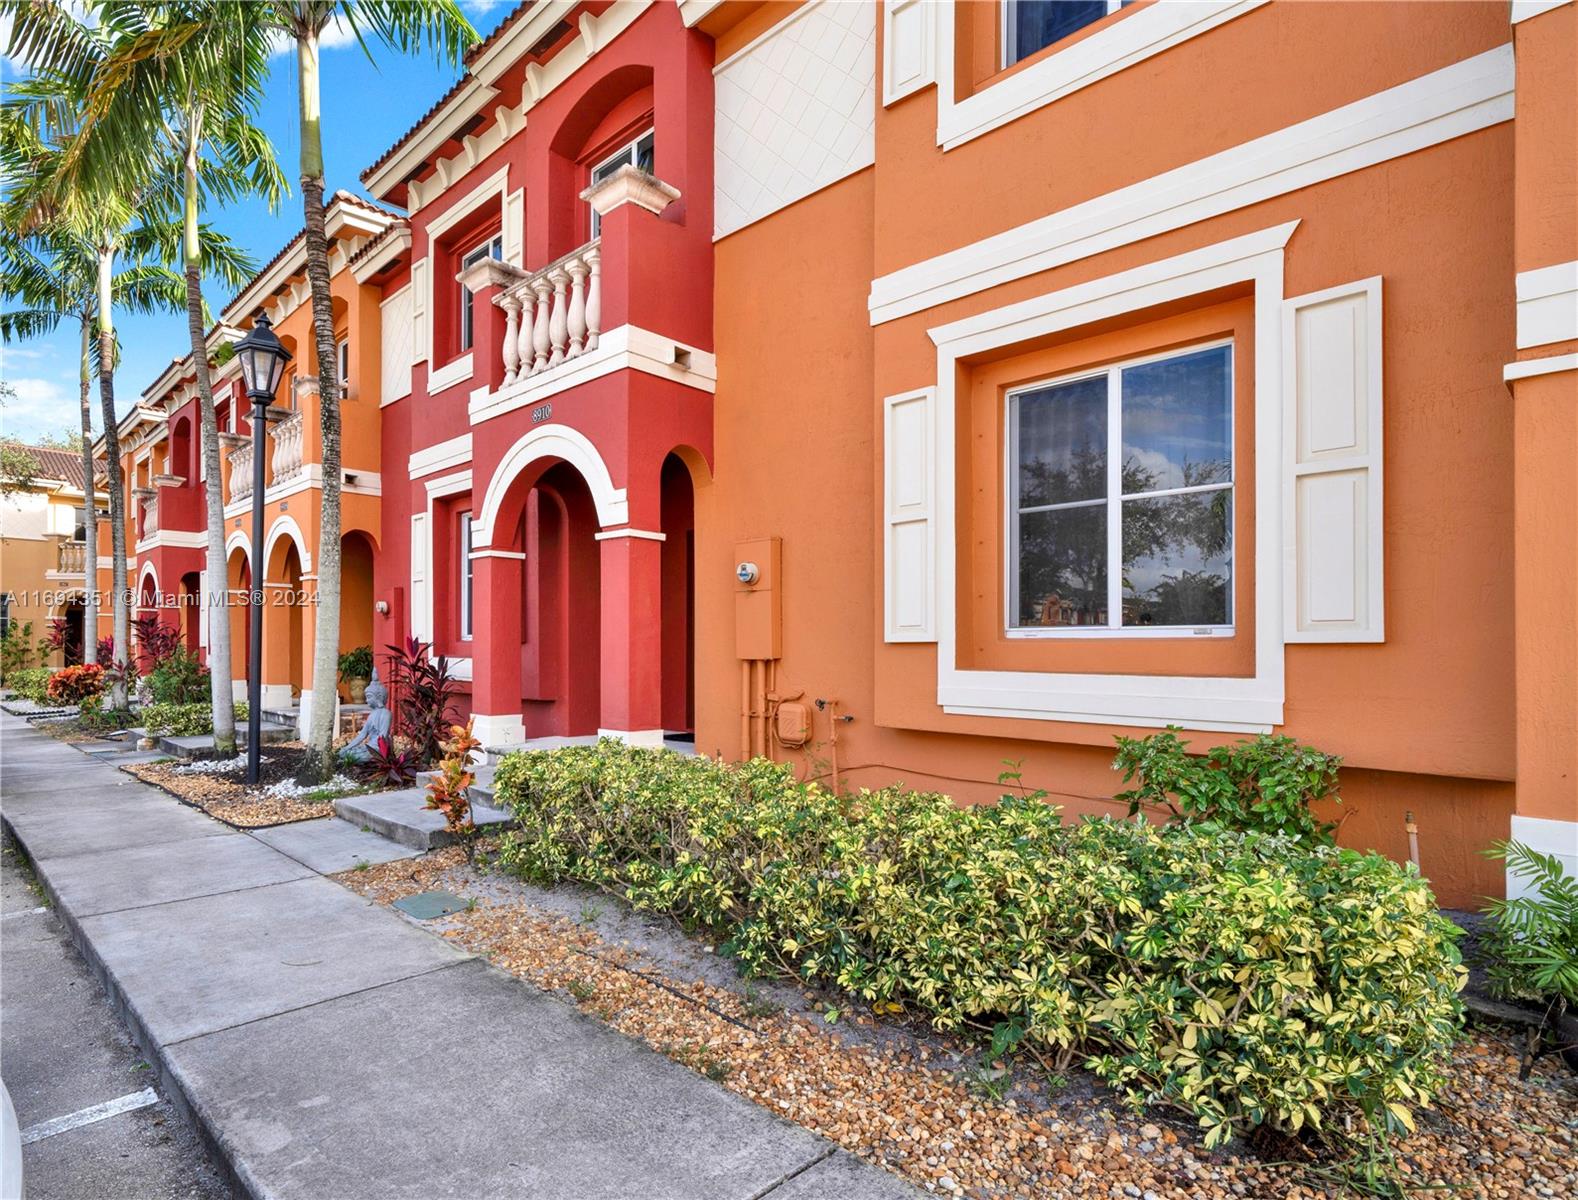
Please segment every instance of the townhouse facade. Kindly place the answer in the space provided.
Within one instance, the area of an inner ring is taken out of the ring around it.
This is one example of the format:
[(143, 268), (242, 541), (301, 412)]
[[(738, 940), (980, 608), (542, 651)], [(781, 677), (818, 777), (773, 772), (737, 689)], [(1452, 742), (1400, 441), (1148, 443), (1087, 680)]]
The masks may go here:
[[(518, 7), (469, 57), (462, 79), (362, 175), (375, 204), (337, 196), (336, 304), (353, 358), (346, 412), (347, 647), (417, 637), (452, 659), (479, 736), (491, 748), (602, 734), (737, 758), (766, 753), (844, 787), (907, 783), (989, 800), (1005, 761), (1072, 814), (1117, 812), (1112, 738), (1177, 725), (1197, 749), (1260, 732), (1285, 733), (1345, 758), (1343, 842), (1407, 857), (1409, 824), (1442, 902), (1467, 907), (1504, 886), (1484, 847), (1513, 835), (1578, 865), (1578, 61), (1578, 8), (1568, 0), (1321, 4), (1281, 0), (797, 3), (536, 0)], [(216, 346), (266, 306), (297, 349), (298, 387), (274, 427), (264, 583), (287, 593), (314, 585), (316, 424), (298, 242), (226, 309)], [(177, 362), (144, 399), (146, 472), (160, 511), (201, 532), (191, 441), (176, 441), (191, 385)], [(278, 705), (312, 703), (309, 608), (269, 604), (265, 677)], [(201, 545), (138, 537), (140, 572), (204, 590)], [(240, 522), (231, 586), (253, 568)], [(226, 523), (251, 508), (235, 491), (232, 450)]]
[[(58, 667), (81, 661), (84, 631), (84, 587), (92, 574), (85, 532), (88, 497), (81, 453), (54, 447), (9, 446), (31, 464), (26, 478), (10, 480), (0, 500), (0, 633), (31, 628), (34, 646), (49, 634), (55, 621), (64, 622), (64, 639), (59, 648), (44, 651), (41, 665)], [(107, 495), (100, 490), (93, 498), (100, 515), (106, 511)]]

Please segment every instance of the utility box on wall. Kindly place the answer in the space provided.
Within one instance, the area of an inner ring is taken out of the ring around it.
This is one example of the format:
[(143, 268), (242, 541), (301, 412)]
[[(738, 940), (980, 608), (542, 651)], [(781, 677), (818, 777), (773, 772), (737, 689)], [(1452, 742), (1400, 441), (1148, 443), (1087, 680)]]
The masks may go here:
[(736, 656), (744, 660), (771, 660), (781, 658), (782, 651), (781, 537), (768, 537), (736, 543)]

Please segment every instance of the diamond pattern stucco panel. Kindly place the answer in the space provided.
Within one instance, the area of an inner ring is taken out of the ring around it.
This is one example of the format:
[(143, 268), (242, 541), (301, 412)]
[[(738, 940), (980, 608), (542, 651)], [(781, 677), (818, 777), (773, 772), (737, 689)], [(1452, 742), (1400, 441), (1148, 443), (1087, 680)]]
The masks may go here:
[(875, 78), (875, 4), (824, 2), (803, 8), (718, 69), (715, 84), (715, 237), (727, 235), (874, 162)]

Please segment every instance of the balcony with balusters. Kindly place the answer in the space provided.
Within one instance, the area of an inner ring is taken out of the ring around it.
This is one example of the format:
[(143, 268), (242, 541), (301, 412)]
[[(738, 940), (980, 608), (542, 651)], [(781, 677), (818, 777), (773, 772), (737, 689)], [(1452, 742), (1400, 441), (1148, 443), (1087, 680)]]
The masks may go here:
[(456, 277), (472, 297), (473, 369), (469, 414), (474, 425), (626, 366), (634, 359), (678, 376), (710, 373), (710, 243), (699, 253), (682, 226), (662, 216), (679, 197), (678, 190), (632, 165), (581, 193), (601, 219), (599, 235), (541, 266), (526, 270), (489, 258), (473, 263)]

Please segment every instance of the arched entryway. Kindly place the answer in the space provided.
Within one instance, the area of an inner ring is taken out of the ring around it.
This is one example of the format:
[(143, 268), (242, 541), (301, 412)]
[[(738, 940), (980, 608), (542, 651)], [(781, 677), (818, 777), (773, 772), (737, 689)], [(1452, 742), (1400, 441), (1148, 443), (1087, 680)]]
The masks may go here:
[(678, 454), (670, 453), (661, 469), (662, 594), (661, 638), (662, 642), (662, 711), (665, 734), (683, 739), (694, 738), (694, 673), (695, 651), (694, 577), (694, 524), (695, 498), (690, 469)]
[(363, 530), (350, 530), (342, 536), (340, 628), (339, 648), (342, 653), (364, 646), (372, 649), (376, 658), (384, 648), (374, 645), (374, 565), (376, 546), (370, 534)]
[(250, 605), (252, 598), (252, 576), (247, 542), (232, 539), (227, 548), (227, 564), (228, 612), (230, 621), (233, 693), (236, 700), (246, 699), (246, 685), (251, 646), (250, 629)]
[(85, 602), (81, 594), (68, 597), (56, 613), (54, 619), (61, 622), (62, 639), (60, 648), (64, 665), (75, 665), (84, 662), (84, 634)]
[(283, 714), (291, 712), (305, 685), (306, 637), (307, 623), (303, 598), (302, 576), (304, 572), (302, 556), (294, 537), (282, 536), (272, 542), (268, 551), (265, 573), (266, 589), (264, 594), (262, 701), (264, 710)]
[(201, 622), (201, 574), (195, 570), (183, 574), (179, 582), (178, 603), (178, 620), (184, 646), (190, 654), (197, 654), (200, 646)]

